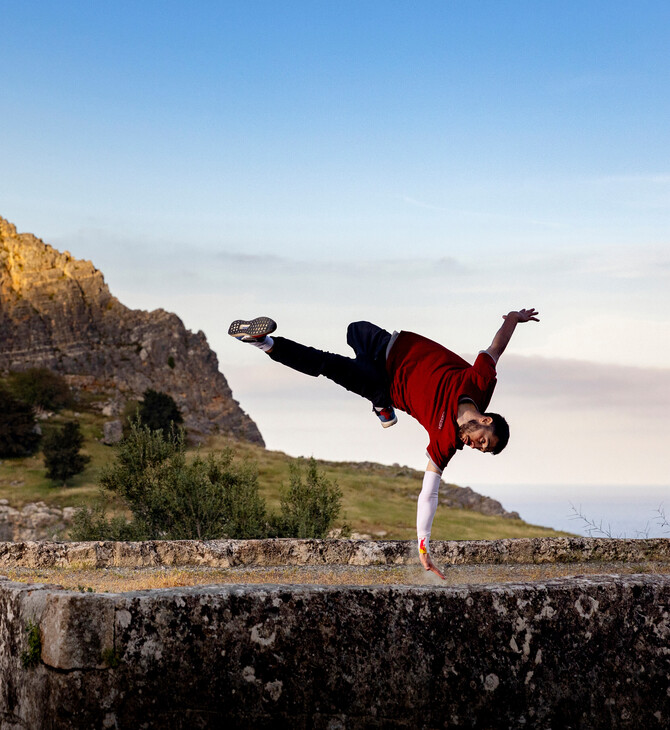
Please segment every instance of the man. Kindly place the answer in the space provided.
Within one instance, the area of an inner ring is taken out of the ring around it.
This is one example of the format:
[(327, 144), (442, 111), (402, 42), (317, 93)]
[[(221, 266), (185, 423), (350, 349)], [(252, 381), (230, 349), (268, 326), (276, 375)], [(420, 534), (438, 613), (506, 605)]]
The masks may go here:
[(427, 430), (430, 440), (427, 450), (429, 461), (425, 472), (417, 510), (417, 533), (420, 557), (423, 567), (445, 579), (430, 557), (429, 537), (438, 501), (438, 491), (442, 472), (454, 454), (465, 446), (487, 453), (498, 454), (508, 444), (509, 428), (503, 416), (486, 411), (496, 384), (496, 363), (508, 344), (517, 324), (539, 320), (535, 308), (509, 312), (489, 347), (480, 353), (472, 365), (437, 343), (411, 332), (389, 332), (368, 322), (356, 322), (349, 325), (346, 339), (357, 357), (350, 358), (305, 346), (283, 337), (270, 337), (278, 325), (268, 317), (234, 321), (230, 326), (229, 334), (264, 351), (274, 360), (311, 376), (324, 376), (371, 401), (374, 411), (385, 429), (397, 423), (394, 407), (407, 412)]

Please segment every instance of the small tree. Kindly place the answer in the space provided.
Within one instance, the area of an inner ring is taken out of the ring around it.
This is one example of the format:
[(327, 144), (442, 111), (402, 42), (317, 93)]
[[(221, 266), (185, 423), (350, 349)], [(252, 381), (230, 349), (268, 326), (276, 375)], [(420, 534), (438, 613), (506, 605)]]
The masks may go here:
[(303, 538), (324, 538), (340, 513), (342, 493), (337, 484), (329, 480), (319, 471), (315, 460), (311, 458), (307, 465), (306, 476), (303, 480), (303, 470), (299, 463), (291, 462), (290, 467), (290, 485), (281, 495), (281, 506), (279, 536)]
[(18, 457), (30, 455), (36, 450), (41, 437), (36, 425), (33, 409), (30, 405), (18, 399), (8, 392), (4, 387), (0, 387), (0, 457)]
[(143, 401), (139, 404), (137, 412), (142, 423), (152, 430), (161, 430), (167, 434), (171, 428), (171, 424), (180, 425), (183, 421), (183, 417), (174, 399), (169, 395), (163, 392), (148, 389), (143, 394)]
[(184, 432), (173, 427), (167, 432), (150, 429), (147, 425), (133, 422), (129, 436), (119, 444), (116, 463), (104, 471), (101, 478), (101, 487), (120, 496), (132, 512), (135, 533), (146, 539), (212, 539), (224, 537), (247, 538), (263, 537), (267, 531), (265, 502), (259, 494), (256, 471), (247, 463), (237, 464), (231, 450), (204, 458), (198, 455), (190, 462), (186, 462)]
[(71, 477), (82, 472), (91, 457), (79, 453), (84, 441), (78, 421), (68, 421), (59, 429), (53, 429), (46, 433), (43, 440), (42, 449), (48, 478), (55, 482), (61, 482), (64, 486)]
[(69, 405), (72, 399), (70, 389), (64, 378), (58, 374), (46, 368), (31, 368), (25, 371), (10, 373), (9, 378), (10, 387), (15, 396), (34, 407), (46, 410), (58, 411)]
[(70, 535), (75, 540), (109, 540), (259, 538), (270, 536), (287, 537), (324, 537), (340, 513), (341, 491), (320, 473), (314, 460), (309, 461), (305, 480), (301, 466), (292, 463), (290, 485), (281, 498), (281, 515), (268, 515), (264, 501), (259, 492), (257, 471), (249, 462), (237, 462), (231, 449), (204, 457), (197, 455), (187, 462), (185, 449), (184, 432), (173, 427), (167, 432), (151, 429), (137, 420), (131, 423), (130, 433), (117, 447), (116, 462), (104, 470), (101, 477), (101, 488), (120, 497), (133, 515), (130, 522), (121, 517), (107, 518), (103, 504), (92, 509), (83, 508), (77, 512)]

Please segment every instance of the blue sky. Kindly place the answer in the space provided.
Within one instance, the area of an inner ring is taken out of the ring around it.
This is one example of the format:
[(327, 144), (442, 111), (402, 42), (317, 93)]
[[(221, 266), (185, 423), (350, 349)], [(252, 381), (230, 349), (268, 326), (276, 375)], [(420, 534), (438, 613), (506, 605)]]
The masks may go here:
[(363, 405), (333, 386), (284, 372), (224, 336), (229, 319), (270, 313), (286, 335), (343, 353), (346, 323), (368, 318), (389, 328), (418, 330), (467, 355), (487, 346), (506, 310), (535, 305), (543, 321), (519, 331), (505, 357), (494, 405), (512, 421), (513, 441), (496, 462), (480, 455), (458, 455), (448, 477), (458, 482), (669, 483), (665, 419), (670, 400), (670, 9), (666, 2), (152, 2), (66, 2), (4, 2), (0, 5), (2, 113), (0, 117), (0, 215), (58, 247), (91, 261), (104, 272), (112, 291), (128, 306), (176, 311), (190, 328), (204, 330), (238, 399), (257, 421), (270, 447), (298, 453), (424, 465), (425, 434), (407, 419), (383, 434)]

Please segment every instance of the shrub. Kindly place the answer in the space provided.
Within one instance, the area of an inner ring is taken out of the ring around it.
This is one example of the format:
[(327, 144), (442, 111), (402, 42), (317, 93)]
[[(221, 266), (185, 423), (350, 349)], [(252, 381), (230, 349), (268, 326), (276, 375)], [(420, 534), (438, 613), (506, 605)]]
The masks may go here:
[(132, 399), (125, 402), (122, 412), (120, 416), (123, 428), (123, 436), (126, 437), (130, 434), (132, 422), (138, 419), (139, 415), (138, 413), (140, 402), (134, 399)]
[[(251, 538), (264, 536), (267, 532), (265, 504), (258, 492), (257, 473), (248, 463), (237, 464), (231, 450), (204, 458), (198, 455), (189, 464), (185, 454), (184, 432), (173, 428), (166, 434), (161, 430), (152, 430), (144, 424), (133, 422), (129, 436), (119, 444), (116, 463), (102, 473), (101, 487), (121, 497), (133, 514), (132, 532), (145, 539), (211, 539), (223, 537)], [(111, 530), (98, 516), (97, 521), (92, 518), (88, 525)]]
[(128, 437), (118, 444), (116, 462), (103, 471), (100, 483), (104, 493), (118, 495), (133, 515), (130, 523), (122, 517), (107, 518), (104, 506), (79, 509), (69, 536), (75, 540), (107, 540), (259, 538), (266, 536), (316, 538), (325, 536), (340, 512), (341, 491), (320, 473), (313, 458), (308, 462), (305, 479), (301, 466), (292, 463), (290, 484), (281, 497), (281, 514), (268, 516), (265, 503), (259, 493), (257, 471), (251, 463), (237, 461), (231, 449), (204, 457), (197, 455), (188, 462), (186, 458), (184, 432), (173, 427), (166, 433), (161, 430), (153, 430), (136, 419), (131, 425)]
[(95, 541), (99, 540), (110, 541), (133, 541), (145, 539), (143, 535), (139, 533), (136, 527), (122, 516), (107, 518), (104, 506), (100, 504), (91, 508), (87, 507), (81, 507), (74, 513), (72, 525), (69, 532), (70, 539), (76, 541)]
[(151, 430), (163, 430), (166, 434), (170, 429), (172, 424), (179, 425), (184, 421), (180, 411), (173, 398), (166, 393), (148, 389), (143, 394), (143, 400), (138, 407), (138, 414), (141, 422)]
[(9, 385), (12, 392), (16, 397), (36, 408), (47, 410), (58, 411), (70, 404), (72, 399), (70, 387), (62, 376), (46, 368), (32, 368), (25, 371), (9, 373)]
[(35, 451), (39, 443), (41, 436), (36, 425), (33, 409), (30, 405), (16, 398), (4, 388), (0, 386), (0, 457), (18, 457), (30, 455)]
[(304, 538), (324, 538), (339, 515), (341, 508), (341, 491), (336, 483), (332, 482), (319, 472), (316, 462), (312, 457), (307, 463), (306, 474), (304, 479), (301, 463), (290, 463), (290, 485), (281, 495), (281, 510), (278, 525), (278, 536)]
[(66, 485), (68, 479), (82, 472), (91, 457), (79, 453), (84, 441), (78, 421), (69, 421), (64, 424), (62, 428), (54, 428), (45, 434), (42, 445), (45, 466), (47, 470), (47, 477), (53, 481)]

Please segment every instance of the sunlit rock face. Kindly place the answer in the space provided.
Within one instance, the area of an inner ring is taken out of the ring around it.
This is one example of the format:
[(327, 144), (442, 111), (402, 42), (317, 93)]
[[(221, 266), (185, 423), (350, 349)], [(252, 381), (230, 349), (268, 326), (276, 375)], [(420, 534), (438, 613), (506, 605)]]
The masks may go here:
[(67, 377), (74, 388), (104, 395), (106, 408), (111, 413), (120, 411), (125, 401), (137, 398), (148, 388), (169, 393), (183, 412), (186, 428), (197, 433), (224, 432), (262, 445), (263, 440), (257, 427), (235, 400), (202, 331), (195, 333), (187, 330), (175, 314), (160, 309), (150, 312), (128, 309), (110, 293), (102, 274), (91, 262), (75, 259), (67, 252), (60, 252), (31, 234), (18, 234), (12, 224), (0, 217), (0, 370), (22, 370), (32, 367), (47, 367)]

